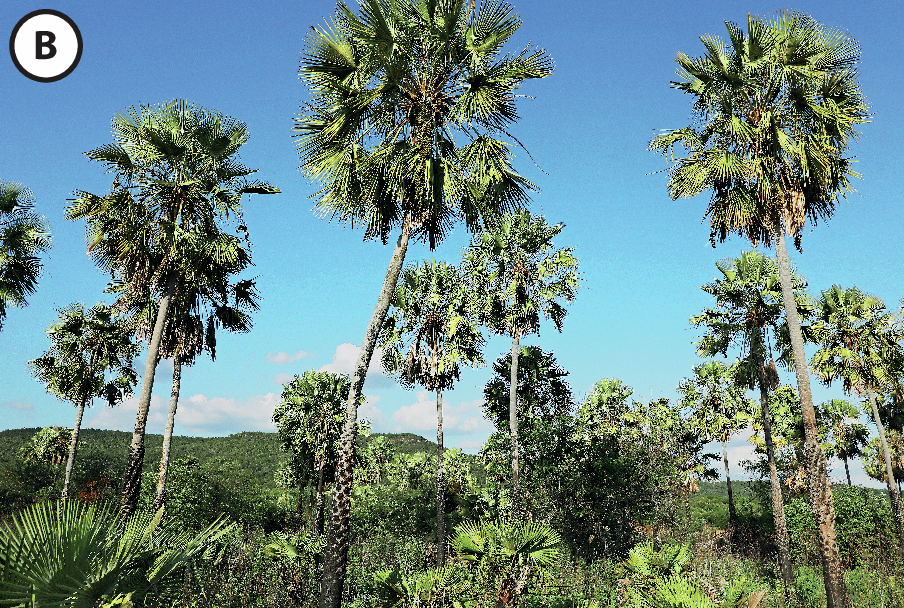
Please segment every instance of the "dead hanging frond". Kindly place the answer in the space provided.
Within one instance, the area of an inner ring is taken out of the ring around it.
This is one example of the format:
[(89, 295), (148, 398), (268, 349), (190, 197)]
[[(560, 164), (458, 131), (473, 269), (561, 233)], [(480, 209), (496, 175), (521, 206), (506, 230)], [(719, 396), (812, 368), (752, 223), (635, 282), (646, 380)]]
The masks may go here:
[(769, 363), (763, 366), (764, 376), (767, 389), (770, 392), (776, 389), (780, 384), (780, 380), (774, 360), (771, 359)]

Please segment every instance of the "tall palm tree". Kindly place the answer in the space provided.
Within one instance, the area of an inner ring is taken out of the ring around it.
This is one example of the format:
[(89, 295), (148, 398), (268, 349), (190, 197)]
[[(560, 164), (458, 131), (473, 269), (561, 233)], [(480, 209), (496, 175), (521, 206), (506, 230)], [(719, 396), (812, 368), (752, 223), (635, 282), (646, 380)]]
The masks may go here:
[(501, 55), (503, 47), (520, 27), (520, 19), (504, 1), (477, 4), (458, 0), (437, 3), (432, 0), (364, 1), (358, 15), (340, 1), (335, 18), (325, 27), (312, 29), (305, 44), (300, 75), (312, 96), (297, 121), (299, 152), (305, 175), (323, 185), (316, 195), (319, 212), (365, 228), (365, 239), (380, 238), (385, 244), (394, 230), (400, 230), (376, 306), (366, 330), (352, 378), (342, 442), (342, 453), (335, 487), (320, 602), (321, 608), (339, 608), (347, 563), (356, 406), (381, 325), (386, 314), (411, 237), (428, 242), (432, 249), (460, 219), (470, 231), (477, 231), (502, 213), (523, 207), (535, 186), (512, 169), (510, 143), (518, 144), (508, 131), (517, 119), (515, 92), (525, 80), (546, 77), (554, 70), (547, 52), (528, 48), (516, 55)]
[(123, 398), (131, 393), (137, 381), (137, 375), (131, 364), (138, 351), (127, 324), (102, 302), (86, 310), (84, 304), (73, 303), (59, 311), (59, 321), (48, 328), (47, 333), (52, 345), (43, 355), (27, 364), (35, 377), (46, 385), (47, 391), (60, 399), (72, 402), (77, 408), (76, 420), (71, 435), (61, 500), (67, 499), (84, 409), (96, 397), (104, 398), (111, 407), (117, 405)]
[(836, 540), (833, 504), (825, 456), (818, 449), (816, 422), (784, 235), (792, 236), (799, 248), (804, 223), (830, 217), (837, 199), (850, 188), (849, 179), (856, 176), (850, 158), (845, 156), (857, 126), (869, 119), (857, 76), (859, 45), (845, 33), (828, 28), (802, 13), (782, 12), (772, 22), (750, 15), (746, 35), (737, 25), (726, 23), (730, 42), (711, 35), (701, 38), (708, 54), (695, 58), (679, 53), (679, 79), (672, 85), (694, 97), (694, 112), (701, 125), (663, 132), (651, 140), (650, 148), (671, 154), (679, 144), (688, 154), (676, 160), (669, 173), (668, 187), (671, 198), (692, 197), (708, 189), (713, 193), (706, 215), (711, 221), (711, 242), (725, 239), (729, 233), (741, 233), (753, 242), (775, 243), (787, 321), (789, 328), (805, 428), (811, 506), (817, 525), (829, 608), (847, 607), (847, 592)]
[(51, 237), (48, 225), (44, 217), (33, 212), (34, 205), (32, 193), (28, 188), (20, 184), (0, 180), (0, 330), (6, 315), (6, 307), (11, 306), (24, 306), (26, 302), (25, 297), (34, 293), (42, 266), (38, 255), (51, 247)]
[[(736, 380), (751, 390), (758, 387), (760, 392), (760, 411), (770, 477), (772, 507), (779, 553), (779, 565), (786, 592), (793, 588), (793, 574), (790, 553), (790, 543), (785, 519), (781, 486), (776, 467), (769, 399), (769, 392), (778, 386), (778, 378), (771, 354), (771, 338), (777, 340), (780, 331), (784, 310), (777, 262), (759, 252), (743, 252), (739, 258), (715, 263), (722, 276), (703, 286), (703, 291), (716, 298), (715, 308), (704, 309), (703, 314), (691, 317), (691, 323), (707, 330), (698, 345), (698, 355), (709, 358), (718, 354), (725, 356), (732, 345), (740, 345), (741, 351)], [(792, 273), (792, 279), (799, 310), (806, 305), (805, 280)]]
[(384, 369), (391, 374), (398, 375), (402, 385), (408, 388), (418, 384), (436, 393), (437, 425), (437, 568), (444, 567), (446, 542), (445, 521), (445, 485), (443, 461), (443, 390), (452, 388), (459, 379), (461, 365), (476, 367), (483, 364), (482, 348), (484, 341), (478, 324), (471, 316), (470, 303), (458, 269), (453, 265), (432, 260), (405, 269), (393, 295), (390, 311), (385, 319), (381, 332), (380, 345), (384, 348), (382, 360)]
[(344, 418), (343, 407), (351, 386), (347, 376), (328, 372), (307, 371), (286, 384), (282, 393), (282, 401), (274, 411), (273, 418), (283, 448), (292, 455), (293, 473), (299, 485), (298, 520), (301, 521), (303, 486), (306, 480), (305, 469), (309, 468), (317, 477), (315, 512), (313, 519), (313, 531), (321, 535), (324, 531), (324, 498), (325, 484), (330, 482), (335, 474), (339, 454), (338, 445)]
[(552, 239), (562, 231), (564, 224), (550, 226), (542, 216), (532, 216), (526, 210), (506, 217), (495, 226), (472, 239), (464, 254), (465, 262), (481, 320), (493, 333), (512, 337), (509, 424), (512, 446), (513, 491), (512, 496), (512, 514), (515, 519), (521, 518), (519, 478), (518, 411), (517, 389), (519, 344), (521, 337), (539, 331), (541, 315), (549, 319), (560, 333), (567, 310), (562, 302), (573, 302), (579, 285), (578, 260), (573, 254), (573, 248), (555, 249)]
[[(247, 179), (254, 171), (238, 162), (237, 151), (249, 138), (245, 123), (184, 101), (169, 101), (157, 107), (142, 106), (114, 116), (112, 124), (115, 141), (86, 153), (89, 159), (101, 161), (114, 176), (112, 191), (103, 197), (79, 190), (67, 211), (68, 219), (87, 219), (88, 248), (97, 265), (138, 295), (150, 288), (158, 305), (150, 340), (136, 422), (124, 476), (121, 512), (128, 517), (137, 509), (144, 455), (144, 435), (154, 378), (164, 327), (178, 283), (193, 284), (204, 271), (204, 265), (212, 256), (228, 266), (248, 257), (247, 232), (241, 216), (241, 199), (244, 194), (279, 192), (274, 186)], [(238, 221), (238, 231), (244, 238), (225, 232), (220, 225), (234, 216)]]
[(729, 504), (729, 526), (734, 527), (737, 522), (727, 456), (727, 443), (733, 435), (747, 424), (749, 407), (743, 388), (736, 383), (736, 371), (734, 367), (715, 360), (693, 367), (694, 376), (679, 383), (677, 390), (682, 398), (680, 406), (691, 410), (693, 417), (698, 421), (698, 426), (709, 438), (721, 441), (723, 449), (723, 461), (727, 484)]
[(851, 402), (840, 399), (833, 399), (821, 404), (820, 408), (824, 413), (830, 426), (832, 440), (831, 445), (832, 453), (843, 461), (845, 469), (848, 485), (852, 485), (849, 468), (848, 459), (863, 456), (863, 449), (869, 441), (869, 430), (857, 421), (860, 414), (859, 408)]
[(880, 298), (863, 293), (855, 287), (844, 289), (835, 285), (822, 293), (816, 303), (816, 317), (810, 329), (814, 341), (821, 346), (811, 359), (811, 366), (824, 383), (829, 384), (839, 378), (847, 395), (854, 391), (868, 397), (882, 447), (886, 466), (887, 486), (900, 539), (901, 549), (904, 553), (904, 511), (901, 504), (901, 497), (894, 480), (892, 463), (885, 432), (876, 401), (875, 391), (889, 387), (893, 383), (886, 360), (899, 355), (901, 336), (893, 325), (893, 318)]

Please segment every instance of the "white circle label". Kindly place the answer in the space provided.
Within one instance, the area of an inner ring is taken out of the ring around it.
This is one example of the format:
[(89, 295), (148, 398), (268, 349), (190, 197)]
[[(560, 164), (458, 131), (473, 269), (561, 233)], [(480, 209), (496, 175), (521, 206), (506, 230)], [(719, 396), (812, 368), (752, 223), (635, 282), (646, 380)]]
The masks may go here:
[(71, 19), (61, 12), (50, 9), (42, 9), (28, 14), (17, 23), (10, 37), (10, 52), (13, 62), (22, 74), (31, 79), (40, 82), (52, 82), (62, 79), (73, 71), (81, 58), (82, 50), (82, 39), (79, 29)]

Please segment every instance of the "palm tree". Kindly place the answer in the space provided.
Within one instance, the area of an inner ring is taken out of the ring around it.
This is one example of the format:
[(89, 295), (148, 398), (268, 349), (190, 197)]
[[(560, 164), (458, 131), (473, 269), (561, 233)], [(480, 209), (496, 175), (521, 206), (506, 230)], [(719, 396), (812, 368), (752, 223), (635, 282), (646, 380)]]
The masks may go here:
[(51, 236), (45, 218), (34, 213), (33, 208), (33, 197), (29, 189), (20, 184), (0, 180), (0, 330), (6, 315), (6, 306), (24, 306), (26, 302), (25, 297), (34, 293), (42, 266), (38, 255), (51, 247)]
[[(572, 423), (575, 405), (571, 388), (566, 378), (570, 373), (559, 365), (553, 353), (544, 351), (538, 346), (521, 346), (518, 355), (518, 371), (517, 395), (519, 414), (518, 419), (519, 471), (520, 481), (526, 485), (532, 481), (536, 482), (531, 489), (522, 489), (525, 495), (525, 512), (531, 514), (531, 493), (539, 489), (538, 485), (554, 478), (550, 473), (559, 466), (568, 452), (566, 427)], [(499, 357), (493, 365), (493, 375), (484, 387), (484, 417), (492, 422), (500, 435), (508, 427), (510, 408), (511, 352)], [(505, 432), (505, 442), (510, 451), (510, 434)], [(511, 453), (505, 456), (506, 461), (511, 462)]]
[(816, 304), (816, 317), (810, 329), (814, 341), (821, 346), (811, 360), (812, 367), (821, 380), (829, 386), (834, 379), (840, 379), (847, 395), (854, 391), (868, 397), (885, 458), (887, 485), (893, 513), (899, 533), (902, 552), (904, 552), (904, 511), (901, 504), (901, 497), (895, 484), (891, 457), (888, 448), (885, 431), (876, 402), (875, 391), (890, 387), (893, 382), (887, 360), (899, 355), (901, 335), (892, 324), (892, 315), (886, 311), (884, 303), (877, 297), (863, 293), (854, 286), (847, 290), (835, 285), (822, 293)]
[(365, 239), (380, 238), (385, 244), (394, 230), (400, 230), (376, 306), (365, 333), (351, 383), (325, 563), (320, 608), (339, 608), (347, 561), (356, 408), (368, 366), (402, 266), (410, 237), (426, 241), (432, 248), (445, 237), (459, 218), (470, 231), (477, 231), (505, 212), (523, 207), (535, 186), (512, 170), (510, 143), (518, 144), (508, 131), (517, 120), (515, 92), (525, 80), (550, 76), (554, 66), (545, 51), (527, 49), (516, 55), (500, 56), (503, 48), (522, 23), (505, 1), (480, 4), (456, 1), (402, 0), (390, 3), (365, 0), (358, 15), (340, 1), (333, 22), (308, 34), (300, 74), (312, 97), (296, 123), (300, 156), (305, 175), (323, 185), (315, 196), (321, 213), (365, 228)]
[(694, 112), (701, 126), (667, 131), (651, 140), (650, 148), (671, 154), (679, 144), (689, 153), (675, 162), (669, 173), (668, 187), (671, 198), (691, 197), (710, 189), (713, 195), (705, 215), (710, 218), (712, 244), (732, 233), (742, 234), (753, 242), (775, 243), (786, 315), (789, 328), (805, 428), (810, 499), (820, 542), (828, 608), (847, 607), (847, 592), (836, 541), (833, 504), (825, 456), (818, 448), (816, 423), (784, 234), (792, 236), (799, 248), (804, 224), (829, 217), (839, 196), (849, 189), (849, 179), (856, 176), (846, 152), (856, 127), (869, 119), (857, 76), (859, 45), (845, 33), (825, 27), (802, 13), (784, 12), (770, 22), (750, 15), (747, 33), (727, 22), (730, 43), (715, 36), (701, 37), (708, 54), (696, 59), (679, 53), (679, 81), (672, 84), (695, 98)]
[[(248, 180), (251, 171), (236, 159), (238, 149), (249, 139), (246, 124), (184, 101), (169, 101), (156, 108), (149, 106), (127, 109), (127, 115), (117, 114), (112, 121), (115, 142), (85, 153), (90, 159), (101, 161), (114, 176), (112, 192), (102, 197), (81, 190), (67, 210), (68, 219), (87, 219), (88, 248), (98, 266), (139, 295), (150, 289), (158, 303), (147, 359), (137, 417), (125, 472), (121, 507), (124, 517), (132, 514), (137, 507), (144, 456), (144, 434), (162, 335), (177, 285), (195, 283), (211, 256), (228, 266), (240, 265), (240, 260), (247, 259), (247, 231), (241, 217), (241, 199), (244, 194), (279, 192), (273, 185)], [(244, 239), (223, 231), (217, 221), (229, 220), (234, 215)]]
[(30, 370), (35, 377), (46, 385), (47, 391), (60, 399), (72, 402), (77, 408), (76, 420), (71, 435), (61, 500), (67, 499), (84, 409), (94, 397), (103, 397), (111, 407), (117, 405), (123, 398), (131, 393), (137, 381), (137, 376), (131, 364), (139, 352), (123, 319), (114, 315), (112, 310), (101, 301), (86, 311), (84, 304), (73, 303), (59, 311), (59, 321), (46, 330), (52, 344), (44, 355), (28, 363)]
[(709, 361), (693, 368), (694, 377), (682, 381), (677, 388), (678, 393), (682, 396), (681, 407), (690, 409), (698, 423), (698, 427), (711, 438), (721, 442), (723, 449), (723, 460), (728, 490), (729, 508), (729, 525), (733, 528), (738, 520), (734, 503), (727, 456), (727, 443), (733, 434), (745, 426), (748, 421), (749, 404), (744, 394), (744, 389), (735, 383), (736, 373), (735, 368), (718, 361)]
[[(158, 361), (169, 357), (173, 362), (173, 381), (167, 421), (164, 433), (161, 459), (154, 505), (154, 510), (165, 507), (166, 485), (174, 422), (181, 386), (181, 370), (183, 365), (192, 365), (197, 355), (207, 351), (213, 361), (216, 356), (216, 329), (221, 328), (231, 332), (244, 333), (249, 332), (253, 324), (249, 312), (257, 310), (259, 297), (253, 280), (246, 279), (230, 283), (230, 276), (246, 268), (251, 260), (245, 255), (233, 260), (239, 265), (227, 268), (214, 256), (200, 266), (195, 283), (188, 284), (183, 280), (177, 281), (169, 313), (164, 327), (158, 354)], [(140, 341), (151, 339), (158, 308), (150, 289), (139, 295), (129, 290), (128, 286), (118, 282), (110, 291), (121, 292), (122, 296), (117, 302), (116, 307), (125, 311), (129, 325)]]
[(348, 376), (326, 372), (308, 371), (286, 384), (282, 393), (282, 401), (274, 411), (273, 418), (283, 449), (291, 454), (294, 476), (299, 484), (298, 521), (301, 522), (303, 487), (306, 481), (306, 468), (316, 473), (317, 481), (315, 511), (313, 519), (313, 531), (321, 535), (324, 531), (324, 498), (325, 484), (330, 482), (335, 474), (339, 453), (338, 446), (343, 420), (343, 405), (350, 389)]
[[(691, 318), (691, 323), (705, 328), (706, 332), (698, 345), (698, 354), (704, 358), (721, 354), (725, 357), (730, 346), (740, 344), (742, 352), (736, 369), (738, 373), (736, 380), (751, 390), (758, 387), (760, 391), (760, 411), (770, 477), (772, 507), (779, 553), (779, 565), (786, 591), (792, 589), (794, 584), (790, 552), (790, 543), (785, 519), (781, 486), (776, 467), (769, 402), (769, 392), (778, 386), (778, 377), (774, 362), (766, 363), (767, 358), (771, 360), (770, 336), (778, 338), (784, 310), (777, 262), (761, 253), (754, 251), (744, 253), (734, 260), (717, 262), (716, 266), (722, 276), (703, 286), (703, 291), (716, 298), (716, 307)], [(806, 304), (805, 281), (792, 272), (792, 279), (799, 312)]]
[(385, 319), (381, 332), (380, 346), (384, 348), (382, 360), (383, 366), (388, 373), (398, 375), (402, 385), (408, 388), (418, 384), (436, 393), (437, 425), (437, 568), (442, 568), (445, 562), (445, 485), (443, 465), (443, 417), (442, 394), (444, 389), (451, 389), (460, 377), (460, 366), (465, 365), (476, 367), (484, 363), (481, 351), (484, 341), (478, 325), (470, 316), (469, 303), (459, 271), (455, 266), (432, 260), (405, 269), (393, 295), (390, 312)]
[(869, 442), (869, 431), (864, 425), (857, 422), (860, 412), (858, 407), (849, 401), (838, 399), (833, 399), (821, 404), (820, 408), (824, 413), (831, 427), (832, 443), (832, 452), (844, 462), (845, 469), (848, 485), (852, 485), (849, 469), (848, 459), (863, 456), (863, 448)]
[(511, 436), (513, 477), (512, 514), (515, 519), (521, 518), (519, 479), (518, 410), (517, 392), (519, 343), (522, 336), (539, 332), (541, 315), (552, 321), (560, 333), (567, 311), (562, 301), (573, 302), (579, 284), (578, 261), (571, 248), (555, 250), (552, 241), (564, 228), (563, 223), (551, 227), (542, 216), (533, 216), (524, 211), (507, 216), (495, 226), (475, 237), (465, 250), (464, 258), (481, 320), (493, 333), (512, 337), (509, 409), (509, 427)]

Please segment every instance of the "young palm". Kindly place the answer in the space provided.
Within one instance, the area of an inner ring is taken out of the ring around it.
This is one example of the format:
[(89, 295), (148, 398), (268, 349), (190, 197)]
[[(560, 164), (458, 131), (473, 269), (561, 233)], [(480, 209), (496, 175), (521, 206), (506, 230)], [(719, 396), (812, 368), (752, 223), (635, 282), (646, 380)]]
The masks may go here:
[(546, 51), (526, 49), (517, 55), (501, 55), (503, 47), (522, 24), (505, 1), (477, 4), (463, 1), (401, 0), (389, 3), (378, 0), (365, 0), (358, 15), (341, 2), (331, 23), (308, 34), (300, 74), (312, 97), (297, 120), (299, 154), (305, 175), (323, 185), (316, 195), (319, 212), (365, 228), (365, 239), (380, 238), (385, 244), (396, 229), (400, 231), (379, 297), (362, 342), (361, 353), (353, 373), (342, 443), (343, 448), (335, 490), (320, 602), (321, 608), (338, 608), (347, 560), (356, 407), (364, 379), (411, 237), (437, 245), (461, 219), (472, 232), (494, 221), (502, 213), (523, 207), (535, 186), (512, 170), (510, 145), (518, 141), (507, 132), (517, 119), (515, 93), (525, 80), (546, 77), (554, 70)]
[[(793, 589), (793, 576), (788, 533), (784, 513), (782, 492), (775, 461), (771, 418), (769, 407), (769, 392), (779, 384), (774, 364), (765, 361), (772, 358), (768, 346), (771, 336), (775, 338), (779, 336), (784, 310), (777, 263), (760, 252), (744, 252), (735, 260), (716, 262), (717, 267), (722, 276), (703, 286), (702, 290), (716, 298), (716, 307), (704, 310), (702, 314), (691, 318), (691, 323), (707, 330), (698, 345), (698, 355), (709, 358), (718, 354), (725, 356), (732, 345), (740, 345), (742, 350), (737, 368), (737, 381), (751, 390), (758, 387), (760, 392), (760, 412), (770, 475), (771, 494), (781, 573), (786, 590)], [(804, 280), (792, 273), (792, 280), (799, 311), (807, 304)]]
[(701, 38), (708, 54), (695, 59), (679, 53), (679, 81), (672, 84), (695, 98), (694, 111), (701, 124), (665, 132), (651, 140), (650, 148), (671, 154), (676, 146), (683, 146), (688, 155), (677, 159), (669, 173), (668, 188), (672, 198), (693, 197), (709, 189), (713, 194), (705, 216), (710, 217), (712, 243), (736, 232), (754, 242), (775, 243), (786, 315), (789, 328), (805, 426), (810, 499), (820, 541), (828, 608), (847, 607), (847, 592), (836, 541), (834, 510), (825, 457), (818, 449), (816, 422), (785, 240), (786, 233), (800, 246), (801, 230), (808, 219), (812, 222), (831, 216), (837, 198), (849, 189), (849, 179), (856, 176), (846, 152), (858, 126), (869, 119), (856, 72), (860, 46), (846, 34), (826, 27), (800, 13), (784, 12), (770, 22), (750, 15), (746, 35), (737, 25), (726, 23), (730, 42), (710, 35)]
[(542, 216), (533, 216), (525, 211), (507, 216), (495, 226), (475, 237), (464, 253), (468, 276), (472, 283), (481, 319), (494, 333), (512, 337), (509, 422), (512, 445), (513, 490), (512, 495), (512, 514), (515, 519), (521, 518), (519, 479), (518, 410), (517, 388), (519, 344), (521, 337), (539, 331), (541, 315), (551, 320), (560, 332), (567, 311), (562, 301), (573, 302), (579, 285), (578, 262), (571, 248), (555, 250), (552, 241), (564, 228), (563, 223), (551, 227)]
[(320, 535), (324, 530), (324, 489), (335, 473), (339, 454), (338, 445), (344, 417), (343, 407), (351, 386), (347, 376), (328, 372), (307, 371), (286, 384), (282, 393), (282, 401), (274, 411), (273, 418), (283, 449), (291, 454), (294, 474), (299, 484), (298, 520), (301, 521), (303, 487), (306, 469), (314, 471), (317, 476), (316, 503), (312, 529)]
[(845, 469), (848, 485), (852, 485), (849, 469), (848, 460), (863, 456), (863, 448), (868, 444), (870, 435), (867, 427), (857, 421), (860, 415), (860, 410), (856, 405), (848, 401), (839, 399), (833, 399), (822, 404), (820, 408), (824, 413), (831, 428), (831, 452), (844, 462)]
[(481, 351), (484, 341), (478, 325), (471, 317), (462, 279), (456, 266), (432, 260), (405, 270), (393, 295), (390, 311), (382, 327), (380, 345), (384, 348), (382, 363), (387, 372), (398, 375), (403, 386), (410, 387), (418, 384), (436, 393), (437, 425), (437, 567), (442, 568), (445, 562), (445, 486), (443, 460), (443, 413), (442, 390), (451, 389), (460, 376), (460, 366), (465, 365), (475, 367), (484, 363)]
[(811, 366), (824, 383), (829, 384), (839, 378), (847, 395), (854, 391), (868, 397), (883, 450), (886, 466), (887, 486), (900, 539), (902, 552), (904, 552), (904, 511), (892, 471), (892, 460), (888, 449), (885, 431), (876, 402), (876, 391), (892, 386), (888, 361), (900, 356), (901, 335), (892, 324), (893, 316), (886, 311), (884, 303), (877, 297), (863, 293), (854, 286), (846, 290), (836, 285), (823, 292), (816, 303), (816, 318), (810, 329), (814, 340), (820, 347), (811, 360)]
[(42, 266), (38, 255), (51, 247), (51, 238), (46, 220), (33, 212), (33, 198), (29, 189), (20, 184), (0, 180), (0, 330), (6, 315), (6, 307), (11, 306), (24, 306), (26, 302), (25, 297), (34, 293)]
[(59, 321), (46, 330), (52, 344), (44, 355), (28, 363), (30, 370), (35, 377), (46, 385), (47, 391), (60, 399), (72, 402), (77, 408), (76, 419), (71, 436), (61, 499), (67, 499), (84, 409), (96, 397), (104, 398), (111, 407), (117, 405), (123, 398), (131, 393), (137, 381), (137, 376), (131, 364), (139, 349), (134, 343), (131, 332), (122, 318), (117, 316), (102, 302), (86, 310), (84, 304), (74, 303), (60, 310)]
[[(142, 106), (113, 117), (114, 142), (86, 153), (90, 159), (103, 162), (114, 176), (112, 192), (102, 197), (81, 190), (67, 210), (68, 219), (87, 219), (88, 248), (97, 264), (139, 297), (149, 288), (158, 304), (150, 341), (136, 423), (125, 472), (121, 508), (126, 517), (137, 508), (144, 455), (144, 433), (163, 330), (178, 284), (190, 285), (201, 280), (211, 256), (226, 266), (237, 266), (247, 255), (247, 231), (241, 220), (241, 199), (244, 194), (279, 192), (274, 186), (247, 179), (253, 171), (237, 161), (237, 150), (249, 139), (244, 123), (184, 101), (170, 101), (158, 107)], [(238, 231), (245, 239), (224, 232), (220, 224), (233, 216), (239, 220)]]
[(738, 386), (735, 380), (737, 372), (735, 368), (718, 361), (710, 361), (693, 368), (694, 378), (682, 380), (677, 389), (682, 398), (681, 407), (690, 409), (698, 423), (698, 427), (712, 439), (721, 441), (723, 449), (723, 459), (728, 491), (729, 505), (729, 525), (733, 527), (737, 521), (727, 457), (727, 443), (733, 435), (748, 423), (749, 402), (744, 395), (744, 388)]

